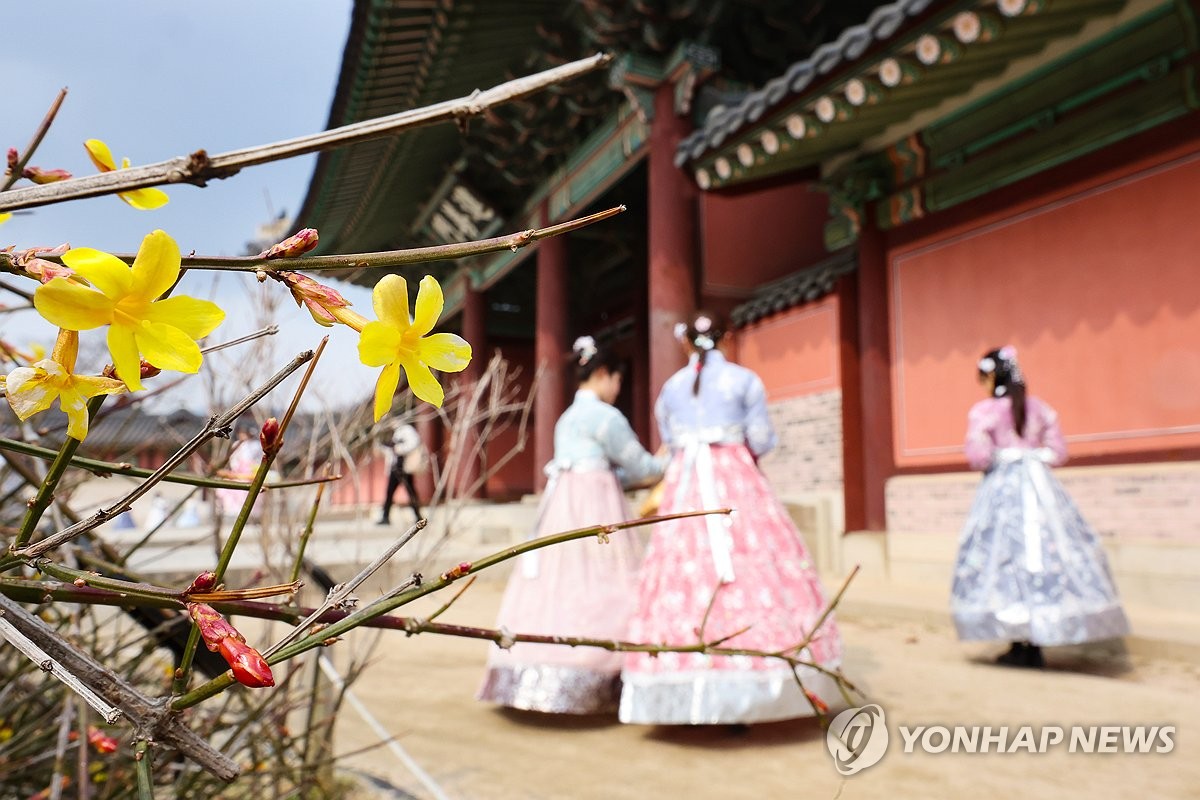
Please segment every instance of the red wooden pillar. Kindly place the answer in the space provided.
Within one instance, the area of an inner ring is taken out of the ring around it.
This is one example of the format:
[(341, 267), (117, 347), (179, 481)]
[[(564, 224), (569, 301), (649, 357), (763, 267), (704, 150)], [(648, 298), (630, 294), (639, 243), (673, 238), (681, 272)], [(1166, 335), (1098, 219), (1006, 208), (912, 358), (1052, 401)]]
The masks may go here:
[[(462, 323), (462, 335), (472, 346), (472, 360), (463, 373), (462, 387), (465, 392), (470, 392), (483, 375), (491, 355), (487, 340), (486, 302), (484, 292), (468, 286), (464, 296)], [(462, 462), (457, 485), (466, 489), (472, 486), (478, 481), (481, 474), (481, 466), (478, 459), (467, 459)], [(462, 443), (464, 453), (470, 453), (474, 451), (478, 435), (476, 430), (472, 429), (467, 431)], [(485, 488), (481, 486), (477, 492), (467, 492), (467, 496), (482, 496)]]
[(645, 275), (635, 276), (634, 305), (635, 312), (634, 319), (633, 357), (626, 380), (630, 382), (632, 410), (631, 423), (640, 441), (648, 444), (655, 434), (653, 432), (654, 427), (652, 409), (658, 387), (652, 389), (647, 354), (649, 350), (649, 329), (648, 316), (645, 312), (649, 305)]
[[(689, 131), (688, 118), (676, 116), (674, 90), (670, 83), (665, 83), (656, 89), (653, 119), (650, 126), (648, 168), (648, 250), (649, 392), (655, 396), (669, 376), (685, 363), (683, 352), (673, 334), (675, 324), (686, 319), (693, 310), (696, 302), (697, 236), (697, 206), (696, 189), (689, 175), (675, 166), (673, 159), (677, 144)], [(651, 447), (656, 448), (660, 439), (655, 430)]]
[(428, 513), (425, 507), (429, 502), (435, 489), (434, 475), (432, 463), (441, 451), (441, 425), (440, 420), (435, 414), (428, 414), (421, 417), (418, 421), (416, 427), (423, 446), (428, 456), (429, 462), (427, 469), (415, 477), (415, 483), (417, 493), (424, 512)]
[(858, 274), (848, 274), (839, 279), (837, 287), (839, 339), (839, 359), (842, 399), (842, 444), (844, 527), (846, 531), (860, 531), (867, 528), (864, 500), (864, 487), (863, 463), (864, 449), (859, 339)]
[(542, 371), (535, 400), (534, 411), (535, 422), (534, 431), (534, 487), (540, 491), (545, 485), (544, 467), (554, 456), (554, 430), (556, 422), (567, 407), (567, 370), (564, 358), (569, 346), (567, 339), (568, 304), (567, 279), (567, 242), (563, 236), (548, 238), (539, 243), (536, 258), (536, 305), (535, 362)]
[(885, 487), (887, 479), (894, 473), (892, 408), (886, 249), (883, 235), (873, 223), (873, 211), (868, 208), (858, 242), (859, 255), (857, 272), (859, 359), (859, 397), (861, 420), (861, 451), (862, 520), (867, 531), (886, 531)]

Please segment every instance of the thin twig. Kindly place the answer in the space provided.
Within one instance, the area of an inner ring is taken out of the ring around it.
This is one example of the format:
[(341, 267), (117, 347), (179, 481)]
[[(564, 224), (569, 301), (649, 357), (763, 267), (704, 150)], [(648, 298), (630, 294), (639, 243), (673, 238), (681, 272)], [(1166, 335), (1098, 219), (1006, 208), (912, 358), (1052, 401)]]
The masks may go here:
[[(298, 368), (313, 358), (313, 351), (304, 351), (262, 385), (221, 415), (211, 418), (203, 430), (186, 443), (149, 477), (110, 507), (101, 509), (82, 521), (29, 546), (13, 551), (14, 555), (21, 558), (36, 557), (114, 518), (129, 508), (133, 502), (150, 491), (152, 487), (164, 478), (201, 446), (218, 435), (227, 435), (231, 425), (248, 408), (255, 404)], [(8, 564), (0, 559), (0, 569), (7, 568)]]
[(525, 97), (547, 87), (590, 72), (608, 63), (611, 56), (599, 54), (529, 76), (516, 79), (468, 96), (292, 139), (211, 156), (202, 150), (166, 161), (6, 192), (0, 198), (0, 211), (8, 211), (174, 183), (185, 182), (203, 186), (207, 180), (229, 177), (244, 168), (398, 134), (407, 130), (440, 122), (455, 121), (482, 114), (493, 106)]
[(19, 154), (19, 159), (8, 176), (0, 187), (0, 192), (7, 192), (16, 181), (22, 177), (25, 166), (27, 165), (52, 124), (67, 94), (67, 88), (63, 87), (58, 93), (26, 147), (24, 151)]
[(426, 527), (427, 520), (421, 519), (409, 528), (400, 538), (350, 580), (331, 589), (323, 603), (277, 642), (261, 654), (267, 658), (302, 635), (311, 624), (324, 613), (332, 608), (352, 605), (353, 601), (352, 593), (364, 582), (385, 564), (418, 533)]
[(205, 347), (200, 349), (202, 354), (207, 354), (219, 351), (230, 347), (277, 334), (279, 329), (277, 325), (270, 325), (234, 339)]

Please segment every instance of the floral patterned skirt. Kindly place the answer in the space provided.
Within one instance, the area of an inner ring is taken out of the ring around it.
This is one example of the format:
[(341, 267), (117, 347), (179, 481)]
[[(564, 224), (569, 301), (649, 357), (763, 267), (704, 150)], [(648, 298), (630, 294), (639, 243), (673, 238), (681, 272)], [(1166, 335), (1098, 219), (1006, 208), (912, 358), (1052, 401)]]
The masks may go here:
[(1101, 544), (1061, 484), (1043, 464), (1029, 459), (1000, 465), (985, 473), (963, 531), (953, 578), (951, 609), (960, 640), (1026, 641), (1039, 645), (1064, 645), (1123, 636), (1130, 632)]
[[(816, 625), (827, 603), (809, 554), (795, 526), (770, 489), (748, 450), (743, 445), (710, 445), (712, 484), (702, 486), (704, 470), (686, 452), (677, 454), (667, 472), (660, 513), (706, 508), (711, 501), (737, 509), (731, 517), (697, 517), (655, 525), (643, 567), (629, 637), (635, 641), (684, 645), (696, 644), (702, 623), (706, 642), (736, 634), (721, 646), (774, 652), (800, 643)], [(744, 656), (713, 656), (697, 653), (664, 653), (654, 656), (640, 653), (626, 655), (620, 711), (622, 722), (646, 724), (719, 724), (761, 722), (813, 715), (813, 709), (790, 667), (778, 660)], [(825, 668), (836, 669), (843, 653), (839, 634), (831, 614), (800, 656)], [(806, 689), (831, 706), (839, 696), (834, 680), (816, 669), (802, 667), (797, 671)]]

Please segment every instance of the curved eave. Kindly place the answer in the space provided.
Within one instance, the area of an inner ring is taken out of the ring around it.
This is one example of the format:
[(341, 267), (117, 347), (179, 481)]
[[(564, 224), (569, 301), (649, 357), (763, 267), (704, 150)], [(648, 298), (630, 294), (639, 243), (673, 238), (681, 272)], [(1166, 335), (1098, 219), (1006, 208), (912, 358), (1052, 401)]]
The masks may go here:
[[(1118, 12), (1126, 0), (1057, 0), (1050, 4), (973, 0), (952, 5), (899, 37), (887, 47), (801, 95), (780, 102), (770, 114), (763, 114), (757, 123), (746, 122), (695, 158), (677, 158), (704, 190), (719, 189), (815, 165), (836, 154), (848, 152), (891, 127), (948, 99), (969, 92), (973, 86), (1004, 71), (1012, 61), (1038, 53), (1051, 41), (1076, 34), (1090, 19)], [(1000, 7), (1022, 8), (1016, 16), (1000, 14)]]

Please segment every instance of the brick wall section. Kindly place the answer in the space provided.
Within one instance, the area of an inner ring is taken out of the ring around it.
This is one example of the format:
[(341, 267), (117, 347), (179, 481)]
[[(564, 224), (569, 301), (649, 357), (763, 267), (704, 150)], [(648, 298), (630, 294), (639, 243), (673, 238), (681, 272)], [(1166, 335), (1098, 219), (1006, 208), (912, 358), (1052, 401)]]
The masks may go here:
[[(1200, 462), (1184, 462), (1095, 467), (1061, 468), (1054, 472), (1074, 499), (1084, 516), (1102, 537), (1126, 541), (1162, 541), (1200, 544)], [(890, 480), (887, 489), (888, 533), (898, 535), (909, 533), (941, 533), (957, 535), (962, 526), (979, 481), (978, 473), (953, 473), (927, 476), (901, 476)]]
[(782, 497), (834, 492), (840, 494), (843, 487), (842, 442), (842, 403), (840, 389), (790, 398), (769, 404), (769, 413), (779, 438), (778, 448), (762, 459), (761, 466), (776, 493)]

